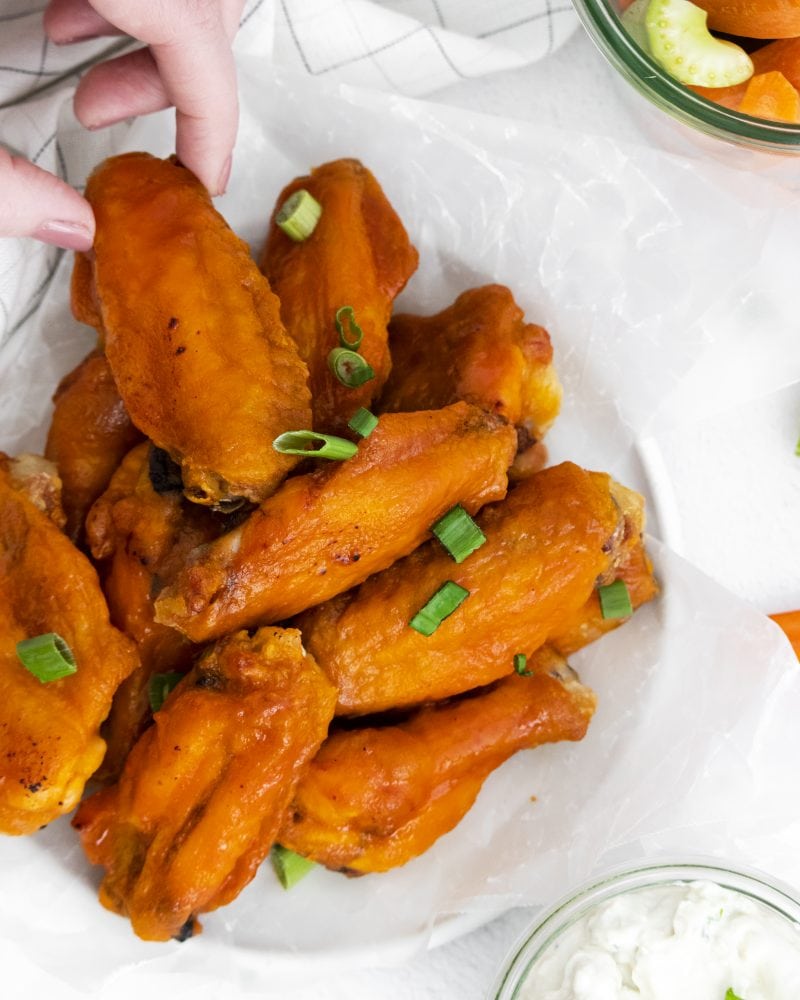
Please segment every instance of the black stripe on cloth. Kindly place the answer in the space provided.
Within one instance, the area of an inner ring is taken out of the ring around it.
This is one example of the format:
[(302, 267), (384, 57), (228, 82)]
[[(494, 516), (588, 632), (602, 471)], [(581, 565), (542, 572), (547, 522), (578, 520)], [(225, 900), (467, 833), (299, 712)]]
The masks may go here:
[(570, 12), (574, 9), (572, 6), (552, 7), (549, 0), (547, 0), (547, 10), (543, 11), (531, 16), (491, 30), (478, 34), (477, 38), (488, 38), (505, 32), (540, 20), (544, 18), (548, 18), (548, 26), (551, 37), (551, 46), (552, 44), (552, 17), (556, 15)]
[(39, 70), (34, 70), (17, 67), (1, 65), (0, 71), (9, 72), (33, 76), (38, 78), (45, 77), (56, 77), (64, 75), (64, 70), (47, 71)]
[(11, 337), (18, 332), (37, 310), (41, 304), (41, 298), (52, 280), (66, 252), (65, 250), (58, 248), (56, 251), (56, 256), (53, 262), (43, 280), (35, 290), (32, 295), (32, 305), (27, 311), (8, 332), (8, 341), (10, 341)]
[(24, 18), (36, 15), (43, 13), (46, 8), (47, 7), (43, 6), (21, 12), (8, 14), (0, 15), (0, 23), (7, 23), (16, 20), (20, 20)]
[(32, 164), (36, 164), (45, 151), (56, 138), (56, 132), (53, 132), (49, 137), (42, 145), (37, 152), (31, 159)]
[(258, 0), (254, 7), (248, 12), (244, 14), (239, 24), (240, 29), (251, 19), (264, 4), (265, 0)]
[(429, 35), (446, 63), (457, 76), (463, 79), (470, 78), (455, 65), (433, 29), (427, 25), (417, 25), (413, 29), (390, 41), (351, 58), (341, 60), (324, 67), (315, 69), (310, 64), (300, 41), (285, 1), (281, 0), (281, 5), (290, 33), (303, 63), (308, 73), (315, 76), (324, 74), (356, 63), (365, 59), (372, 58), (395, 47), (415, 35), (423, 32)]

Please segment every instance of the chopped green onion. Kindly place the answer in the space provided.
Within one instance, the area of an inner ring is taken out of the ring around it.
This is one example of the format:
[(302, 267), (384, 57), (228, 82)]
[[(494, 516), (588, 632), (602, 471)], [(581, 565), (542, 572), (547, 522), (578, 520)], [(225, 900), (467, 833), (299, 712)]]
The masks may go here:
[[(363, 331), (355, 319), (353, 307), (348, 305), (339, 308), (335, 315), (335, 324), (339, 337), (341, 347), (357, 351), (360, 346), (363, 339)], [(345, 333), (344, 325), (345, 319), (349, 327), (350, 331), (354, 336), (354, 340), (349, 340)]]
[[(300, 455), (306, 457), (323, 458), (331, 460), (347, 460), (357, 453), (358, 449), (357, 445), (350, 441), (334, 436), (322, 434), (310, 430), (288, 431), (273, 440), (273, 448), (281, 454)], [(316, 442), (315, 446), (307, 447), (310, 442)]]
[(446, 618), (454, 612), (463, 602), (469, 594), (469, 591), (452, 581), (446, 581), (429, 600), (414, 616), (409, 623), (411, 628), (426, 636), (433, 634)]
[(296, 242), (301, 242), (305, 240), (313, 233), (322, 214), (322, 207), (306, 189), (300, 189), (292, 194), (282, 206), (276, 216), (276, 223), (286, 235)]
[(624, 580), (618, 579), (609, 585), (598, 587), (598, 594), (603, 619), (618, 619), (627, 617), (634, 613), (628, 589)]
[(360, 407), (355, 413), (348, 422), (348, 427), (363, 438), (367, 438), (378, 425), (378, 418), (366, 408)]
[(67, 642), (59, 634), (51, 632), (20, 641), (16, 647), (17, 656), (28, 671), (34, 675), (41, 683), (48, 683), (76, 673), (77, 667), (74, 656)]
[(800, 457), (800, 438), (799, 438), (796, 445), (795, 450), (795, 455), (799, 457)]
[(158, 712), (162, 707), (167, 697), (184, 675), (178, 672), (169, 672), (165, 673), (158, 673), (151, 676), (148, 687), (148, 693), (150, 706), (153, 713)]
[(742, 1000), (742, 998), (737, 995), (734, 991), (732, 987), (729, 987), (726, 993), (724, 1000)]
[(442, 545), (457, 563), (461, 563), (472, 553), (486, 542), (486, 537), (464, 508), (460, 504), (453, 507), (434, 524), (431, 529)]
[(375, 377), (374, 370), (361, 355), (350, 349), (339, 347), (332, 350), (329, 355), (328, 362), (332, 372), (341, 383), (350, 388), (356, 388)]
[(527, 658), (526, 654), (515, 654), (514, 659), (514, 668), (517, 674), (521, 676), (532, 676), (532, 672), (527, 669)]
[(271, 860), (275, 871), (284, 889), (288, 890), (308, 874), (315, 865), (314, 862), (276, 843), (271, 850)]

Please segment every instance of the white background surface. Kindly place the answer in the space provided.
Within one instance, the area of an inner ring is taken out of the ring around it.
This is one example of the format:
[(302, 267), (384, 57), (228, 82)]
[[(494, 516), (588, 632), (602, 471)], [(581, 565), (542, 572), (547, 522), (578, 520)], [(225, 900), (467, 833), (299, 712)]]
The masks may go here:
[[(673, 505), (665, 520), (675, 528), (670, 541), (682, 554), (737, 593), (768, 611), (800, 605), (800, 591), (795, 554), (780, 536), (780, 524), (758, 515), (766, 499), (774, 500), (777, 490), (787, 510), (800, 510), (800, 487), (792, 453), (800, 427), (800, 389), (790, 384), (799, 377), (798, 350), (790, 334), (794, 287), (780, 269), (767, 297), (754, 293), (746, 327), (735, 330), (725, 386), (710, 384), (700, 359), (697, 376), (686, 391), (709, 392), (708, 413), (700, 426), (680, 424), (680, 397), (656, 424), (645, 455), (650, 471), (669, 484)], [(608, 136), (624, 142), (658, 144), (669, 150), (683, 147), (682, 137), (625, 91), (581, 32), (554, 56), (525, 70), (459, 84), (436, 96), (438, 100), (479, 111)], [(532, 915), (514, 910), (484, 928), (397, 967), (329, 973), (315, 982), (276, 986), (274, 993), (230, 993), (231, 1000), (255, 995), (304, 1000), (429, 1000), (481, 1000), (487, 995), (503, 958)], [(760, 381), (759, 359), (782, 341), (786, 350), (784, 388), (765, 397), (759, 389), (775, 388), (771, 372)], [(48, 986), (44, 975), (32, 973), (22, 992), (7, 995), (72, 999), (80, 994)], [(145, 976), (121, 991), (112, 986), (103, 993), (103, 1000), (148, 996), (161, 1000), (162, 993), (151, 990)], [(777, 229), (769, 250), (777, 261), (791, 260), (790, 235)], [(222, 998), (219, 990), (199, 981), (190, 992), (172, 991), (170, 998)], [(697, 468), (706, 470), (699, 480), (709, 488), (697, 489)], [(732, 318), (721, 309), (717, 322), (730, 323)], [(720, 505), (728, 512), (720, 530)]]

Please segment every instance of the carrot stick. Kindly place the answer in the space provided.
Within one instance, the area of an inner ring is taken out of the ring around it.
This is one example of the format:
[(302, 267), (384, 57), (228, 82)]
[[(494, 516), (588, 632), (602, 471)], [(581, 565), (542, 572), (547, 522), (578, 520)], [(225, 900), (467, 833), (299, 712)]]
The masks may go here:
[(738, 110), (743, 113), (759, 118), (792, 123), (800, 123), (800, 95), (781, 72), (772, 72), (753, 76), (748, 83), (744, 96)]
[[(751, 57), (754, 65), (754, 74), (762, 74), (779, 71), (796, 89), (800, 91), (800, 37), (777, 40), (768, 44), (751, 53)], [(694, 92), (707, 99), (732, 109), (738, 109), (747, 88), (748, 80), (743, 83), (731, 87), (717, 88), (691, 87)]]
[(788, 637), (799, 659), (800, 657), (800, 610), (778, 614), (770, 616), (784, 631)]
[(800, 0), (695, 0), (696, 4), (708, 12), (708, 25), (713, 30), (751, 38), (763, 38), (776, 39), (800, 36)]

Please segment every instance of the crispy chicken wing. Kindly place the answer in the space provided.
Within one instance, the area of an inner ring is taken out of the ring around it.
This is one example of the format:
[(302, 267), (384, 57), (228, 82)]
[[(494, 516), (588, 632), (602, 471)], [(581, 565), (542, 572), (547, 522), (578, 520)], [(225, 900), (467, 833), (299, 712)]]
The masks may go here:
[[(489, 683), (510, 672), (517, 652), (529, 655), (551, 637), (567, 630), (582, 612), (598, 583), (609, 583), (642, 529), (642, 509), (638, 496), (612, 482), (607, 475), (587, 472), (569, 462), (540, 472), (517, 485), (503, 502), (485, 509), (477, 520), (488, 541), (459, 566), (437, 542), (432, 542), (350, 592), (310, 610), (296, 619), (310, 651), (339, 689), (339, 714), (364, 714), (446, 697)], [(464, 603), (428, 637), (409, 627), (410, 620), (449, 579), (470, 591)]]
[(141, 666), (119, 687), (103, 731), (108, 746), (102, 769), (102, 777), (115, 777), (149, 718), (149, 681), (153, 674), (188, 670), (197, 649), (177, 630), (154, 622), (154, 600), (160, 586), (181, 567), (189, 551), (221, 534), (223, 521), (209, 510), (187, 502), (182, 495), (178, 478), (171, 481), (160, 475), (157, 463), (164, 453), (154, 455), (151, 445), (143, 443), (130, 452), (114, 475), (107, 491), (96, 501), (87, 520), (87, 535), (94, 559), (102, 560), (101, 573), (113, 623), (137, 643)]
[(580, 684), (562, 659), (545, 647), (532, 659), (533, 677), (512, 675), (491, 686), (447, 702), (422, 708), (401, 724), (337, 731), (328, 738), (298, 786), (277, 838), (282, 845), (330, 868), (354, 874), (384, 871), (403, 864), (426, 850), (465, 816), (489, 774), (516, 751), (560, 740), (580, 740), (584, 736), (595, 707), (594, 694)]
[(10, 459), (0, 452), (11, 486), (32, 502), (58, 528), (63, 530), (67, 521), (62, 502), (62, 483), (55, 463), (41, 456), (30, 453), (23, 453)]
[(191, 935), (195, 916), (231, 901), (251, 879), (270, 848), (299, 778), (325, 737), (335, 704), (335, 691), (302, 646), (297, 630), (261, 629), (252, 639), (242, 631), (209, 648), (169, 697), (131, 753), (119, 782), (84, 801), (74, 819), (90, 861), (107, 869), (100, 891), (101, 902), (110, 909), (129, 916), (136, 934), (149, 941)]
[(172, 160), (160, 160), (140, 152), (109, 158), (94, 171), (85, 190), (98, 224), (91, 256), (93, 293), (101, 314), (106, 354), (122, 398), (134, 424), (181, 465), (186, 496), (200, 503), (223, 506), (242, 497), (258, 502), (272, 493), (298, 459), (276, 453), (271, 443), (279, 433), (310, 426), (310, 407), (306, 369), (280, 320), (278, 301), (249, 255), (248, 249), (213, 208), (209, 195), (190, 172)]
[[(640, 535), (637, 531), (634, 521), (627, 520), (626, 524), (630, 529), (630, 536), (620, 549), (620, 555), (614, 571), (615, 579), (621, 579), (626, 583), (632, 606), (634, 610), (653, 599), (659, 592), (658, 585), (653, 575), (653, 568)], [(562, 655), (567, 656), (601, 637), (621, 624), (627, 619), (603, 618), (597, 590), (594, 590), (585, 605), (570, 622), (566, 629), (550, 637), (549, 644)]]
[(127, 453), (141, 438), (141, 433), (133, 426), (117, 390), (108, 362), (101, 351), (95, 350), (61, 380), (54, 396), (55, 407), (45, 450), (46, 457), (56, 463), (63, 484), (62, 499), (67, 519), (66, 533), (76, 542), (82, 538), (85, 517), (92, 504), (107, 486), (114, 471)]
[[(100, 724), (107, 715), (115, 689), (138, 666), (135, 651), (130, 641), (109, 624), (108, 611), (93, 567), (47, 516), (13, 482), (8, 457), (0, 455), (0, 831), (12, 834), (30, 833), (76, 806), (86, 781), (101, 762), (106, 747), (99, 734)], [(71, 648), (77, 667), (75, 674), (44, 684), (23, 666), (15, 651), (19, 641), (52, 632), (59, 634)]]
[(348, 589), (412, 551), (428, 536), (430, 526), (456, 502), (472, 512), (506, 494), (506, 470), (513, 457), (517, 436), (505, 420), (460, 402), (439, 411), (384, 415), (371, 435), (360, 443), (357, 456), (290, 480), (240, 527), (192, 554), (187, 567), (156, 601), (156, 620), (179, 628), (195, 642), (222, 635), (233, 628), (282, 620)]
[[(393, 301), (417, 267), (418, 257), (401, 222), (373, 175), (358, 160), (342, 159), (318, 167), (308, 176), (295, 179), (279, 196), (260, 264), (281, 302), (281, 316), (309, 369), (315, 430), (340, 430), (360, 406), (368, 407), (386, 381), (391, 365), (386, 331)], [(328, 354), (340, 343), (334, 320), (338, 309), (349, 304), (364, 335), (359, 351), (375, 371), (375, 377), (358, 388), (348, 388), (337, 380), (328, 367)], [(304, 188), (322, 205), (322, 215), (310, 238), (295, 243), (276, 225), (275, 216), (288, 197)], [(435, 408), (442, 404), (437, 403), (417, 409)]]
[(509, 288), (494, 283), (463, 292), (450, 307), (430, 317), (401, 314), (393, 317), (389, 326), (393, 368), (380, 402), (381, 410), (404, 411), (439, 407), (462, 399), (499, 414), (517, 427), (520, 448), (514, 471), (527, 476), (543, 466), (547, 455), (541, 440), (560, 410), (562, 391), (553, 363), (553, 351), (548, 333), (543, 327), (527, 323)]

